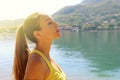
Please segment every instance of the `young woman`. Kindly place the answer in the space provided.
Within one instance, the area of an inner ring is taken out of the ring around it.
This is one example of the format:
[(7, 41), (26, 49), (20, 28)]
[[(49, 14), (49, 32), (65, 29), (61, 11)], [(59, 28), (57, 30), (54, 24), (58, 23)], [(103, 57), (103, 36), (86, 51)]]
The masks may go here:
[[(25, 20), (25, 21), (23, 25), (18, 29), (16, 40), (15, 52), (14, 59), (14, 64), (13, 69), (14, 79), (17, 80), (66, 80), (66, 77), (63, 71), (57, 64), (50, 56), (50, 48), (53, 40), (60, 37), (60, 33), (58, 28), (58, 24), (49, 16), (44, 14), (35, 13), (31, 15)], [(26, 40), (26, 38), (35, 43), (36, 45), (36, 46), (31, 53), (29, 50), (28, 47)]]

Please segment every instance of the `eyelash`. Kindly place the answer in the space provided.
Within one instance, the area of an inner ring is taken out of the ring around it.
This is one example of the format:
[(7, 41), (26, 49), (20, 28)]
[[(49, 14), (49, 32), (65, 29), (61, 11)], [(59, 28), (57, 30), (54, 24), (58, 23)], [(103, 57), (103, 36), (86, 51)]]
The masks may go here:
[(48, 25), (52, 24), (52, 22), (49, 22)]

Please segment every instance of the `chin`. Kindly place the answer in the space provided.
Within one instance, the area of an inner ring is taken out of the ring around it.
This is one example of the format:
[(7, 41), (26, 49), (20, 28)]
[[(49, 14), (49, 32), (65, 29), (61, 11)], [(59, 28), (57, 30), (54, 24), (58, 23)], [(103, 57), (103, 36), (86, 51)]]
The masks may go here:
[(58, 39), (62, 36), (59, 35), (57, 35), (55, 39)]
[(55, 35), (55, 39), (59, 39), (61, 37), (60, 33), (58, 33)]

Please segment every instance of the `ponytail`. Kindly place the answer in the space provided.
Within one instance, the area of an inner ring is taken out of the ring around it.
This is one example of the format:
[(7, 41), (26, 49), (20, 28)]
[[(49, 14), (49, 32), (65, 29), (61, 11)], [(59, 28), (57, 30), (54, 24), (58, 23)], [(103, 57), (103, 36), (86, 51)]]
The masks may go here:
[(33, 32), (39, 30), (39, 28), (40, 24), (39, 26), (40, 14), (38, 13), (34, 13), (29, 16), (28, 17), (23, 24), (23, 26), (22, 26), (18, 29), (16, 39), (15, 52), (14, 56), (13, 71), (14, 79), (17, 80), (22, 80), (24, 79), (25, 71), (28, 59), (28, 57), (30, 53), (30, 52), (27, 45), (26, 38), (27, 36), (27, 39), (31, 40), (32, 42), (37, 43), (37, 41), (33, 34)]
[(27, 43), (25, 37), (24, 30), (23, 32), (23, 27), (22, 26), (18, 29), (16, 39), (15, 52), (14, 56), (13, 71), (14, 79), (17, 80), (23, 80), (25, 72), (26, 66), (28, 60), (28, 56), (29, 52), (27, 50), (28, 48)]

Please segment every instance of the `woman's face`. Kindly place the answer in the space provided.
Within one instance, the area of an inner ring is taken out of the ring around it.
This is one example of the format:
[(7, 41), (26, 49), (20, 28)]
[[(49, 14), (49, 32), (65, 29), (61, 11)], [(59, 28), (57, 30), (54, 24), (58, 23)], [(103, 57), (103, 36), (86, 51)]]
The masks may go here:
[(41, 28), (40, 33), (41, 33), (41, 37), (45, 37), (44, 38), (53, 40), (60, 37), (60, 32), (58, 28), (58, 23), (53, 20), (50, 16), (45, 15), (41, 15), (40, 18), (40, 30)]

